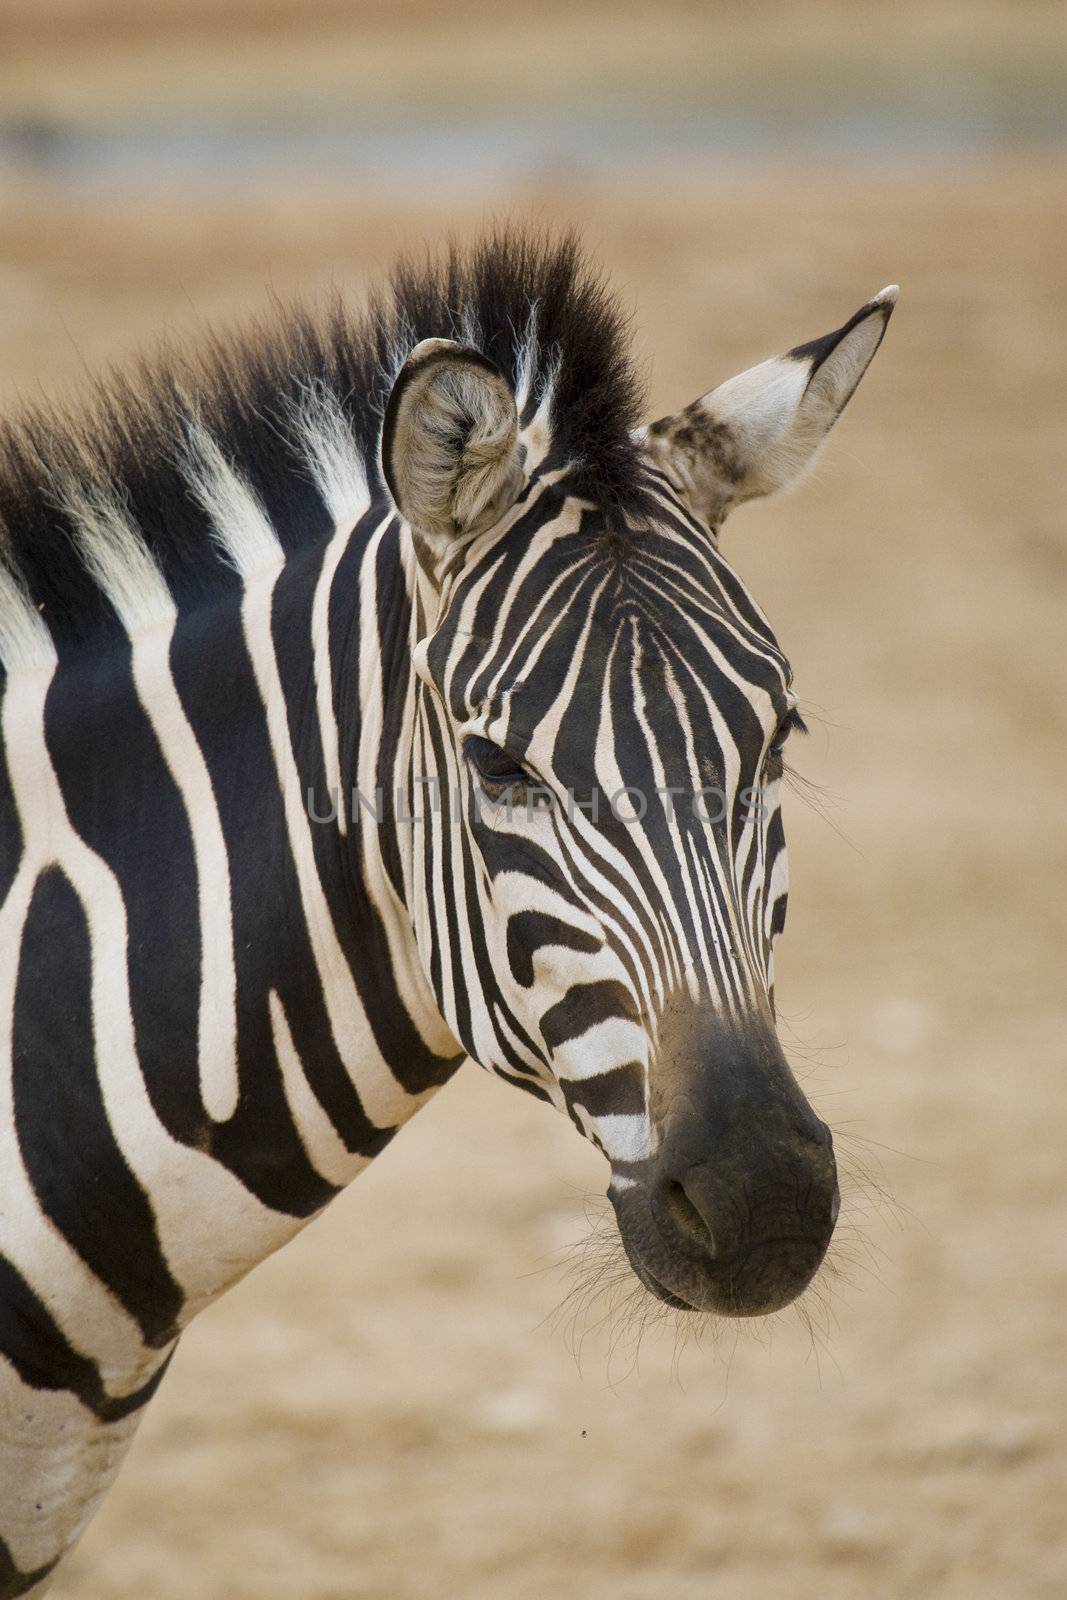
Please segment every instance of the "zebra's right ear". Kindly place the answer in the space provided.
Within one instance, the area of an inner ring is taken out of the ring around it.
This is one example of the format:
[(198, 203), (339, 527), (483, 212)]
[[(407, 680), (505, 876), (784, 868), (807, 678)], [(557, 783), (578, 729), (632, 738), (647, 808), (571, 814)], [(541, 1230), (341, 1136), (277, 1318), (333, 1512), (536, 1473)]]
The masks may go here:
[(426, 339), (414, 348), (397, 376), (385, 411), (380, 446), (382, 474), (397, 508), (410, 525), (419, 562), (436, 586), (470, 540), (502, 518), (522, 489), (524, 451), (518, 440), (519, 420), (513, 391), (495, 364), (477, 350), (446, 339)]

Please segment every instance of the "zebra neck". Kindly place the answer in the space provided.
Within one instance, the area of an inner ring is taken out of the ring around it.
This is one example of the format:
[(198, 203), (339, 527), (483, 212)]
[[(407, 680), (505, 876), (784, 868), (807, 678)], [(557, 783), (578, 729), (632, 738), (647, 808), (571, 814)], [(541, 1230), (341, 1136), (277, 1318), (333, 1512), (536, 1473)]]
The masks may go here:
[(407, 530), (386, 505), (372, 503), (347, 537), (342, 529), (334, 537), (343, 547), (334, 567), (329, 551), (321, 570), (331, 589), (328, 607), (319, 607), (315, 652), (330, 663), (332, 716), (322, 714), (323, 696), (318, 689), (319, 723), (324, 753), (321, 769), (328, 814), (336, 810), (335, 826), (322, 829), (327, 850), (331, 836), (351, 892), (352, 925), (363, 968), (371, 952), (384, 987), (370, 995), (377, 1039), (402, 1080), (423, 1087), (442, 1082), (462, 1057), (462, 1050), (442, 1018), (418, 951), (414, 928), (421, 878), (421, 802), (414, 774), (419, 684), (413, 668), (413, 651), (437, 600), (426, 590)]
[[(279, 1244), (365, 1166), (458, 1063), (458, 1048), (437, 1014), (415, 959), (409, 918), (391, 877), (386, 826), (315, 826), (304, 807), (306, 788), (326, 771), (324, 727), (333, 726), (337, 765), (366, 762), (375, 742), (385, 763), (383, 705), (410, 698), (408, 643), (383, 672), (384, 618), (403, 601), (396, 558), (381, 548), (385, 520), (368, 514), (335, 543), (303, 550), (198, 605), (128, 635), (123, 644), (8, 679), (3, 696), (3, 760), (0, 775), (0, 997), (0, 1122), (22, 1152), (0, 1150), (5, 1184), (23, 1196), (26, 1225), (8, 1244), (28, 1266), (51, 1227), (70, 1242), (68, 1277), (54, 1286), (74, 1331), (105, 1284), (147, 1349), (161, 1349), (188, 1317)], [(124, 1196), (102, 1224), (95, 1196)], [(110, 1334), (99, 1355), (112, 1360)]]

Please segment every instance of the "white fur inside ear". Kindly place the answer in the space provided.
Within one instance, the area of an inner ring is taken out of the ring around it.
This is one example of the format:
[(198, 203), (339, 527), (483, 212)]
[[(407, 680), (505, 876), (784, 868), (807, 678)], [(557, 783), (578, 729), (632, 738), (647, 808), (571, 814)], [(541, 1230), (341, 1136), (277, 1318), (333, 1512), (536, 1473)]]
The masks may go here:
[(706, 396), (702, 405), (715, 419), (731, 427), (745, 452), (754, 457), (773, 446), (791, 425), (808, 384), (809, 370), (806, 364), (780, 357), (768, 360), (739, 374), (720, 385)]
[(419, 547), (430, 553), (435, 568), (445, 557), (449, 548), (490, 526), (510, 507), (523, 485), (515, 397), (502, 375), (479, 353), (445, 340), (428, 340), (417, 346), (398, 376), (387, 412), (382, 444), (383, 470), (400, 512), (411, 525)]
[(842, 329), (759, 364), (724, 382), (684, 411), (650, 426), (644, 445), (694, 510), (715, 527), (733, 506), (780, 489), (797, 480), (814, 461), (835, 421), (855, 390), (880, 343), (898, 294), (892, 285), (864, 305)]
[(885, 328), (884, 320), (878, 314), (867, 317), (846, 334), (817, 368), (810, 382), (804, 404), (805, 411), (822, 407), (829, 413), (825, 420), (828, 427), (852, 395), (877, 349)]

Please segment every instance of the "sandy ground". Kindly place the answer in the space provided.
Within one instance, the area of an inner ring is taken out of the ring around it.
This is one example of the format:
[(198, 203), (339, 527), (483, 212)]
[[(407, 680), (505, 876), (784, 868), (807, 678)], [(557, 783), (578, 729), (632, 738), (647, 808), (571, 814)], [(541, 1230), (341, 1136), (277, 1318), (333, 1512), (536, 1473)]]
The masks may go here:
[[(1067, 1258), (1064, 760), (1067, 543), (1062, 521), (1065, 345), (1061, 166), (1031, 163), (953, 177), (811, 172), (627, 189), (536, 188), (515, 197), (516, 214), (581, 222), (628, 300), (657, 415), (745, 364), (833, 326), (886, 281), (900, 279), (903, 300), (885, 345), (817, 475), (787, 501), (739, 513), (728, 542), (791, 653), (814, 735), (794, 759), (822, 796), (789, 803), (794, 893), (778, 978), (787, 1044), (851, 1171), (837, 1261), (809, 1313), (697, 1340), (670, 1324), (638, 1332), (623, 1314), (559, 1307), (573, 1282), (566, 1266), (605, 1174), (567, 1122), (471, 1069), (462, 1073), (327, 1215), (190, 1331), (115, 1492), (56, 1587), (60, 1600), (262, 1600), (549, 1600), (912, 1600), (1052, 1600), (1067, 1593)], [(161, 328), (181, 330), (261, 304), (264, 286), (312, 292), (335, 279), (357, 292), (403, 242), (476, 228), (483, 208), (381, 203), (305, 190), (248, 203), (86, 202), (14, 185), (0, 193), (0, 398), (57, 390)]]

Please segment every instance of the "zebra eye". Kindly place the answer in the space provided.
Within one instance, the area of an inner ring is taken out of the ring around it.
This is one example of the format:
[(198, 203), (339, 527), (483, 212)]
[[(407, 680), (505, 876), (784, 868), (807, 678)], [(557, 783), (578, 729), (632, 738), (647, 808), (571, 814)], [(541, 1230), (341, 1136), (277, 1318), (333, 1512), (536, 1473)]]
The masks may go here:
[(796, 708), (792, 708), (783, 716), (768, 748), (764, 763), (764, 775), (771, 781), (781, 776), (784, 770), (783, 752), (787, 739), (792, 732), (807, 733), (808, 729)]
[(506, 751), (491, 741), (478, 736), (472, 736), (465, 740), (463, 749), (466, 758), (482, 780), (490, 794), (496, 797), (511, 789), (525, 784), (531, 781), (529, 773)]

